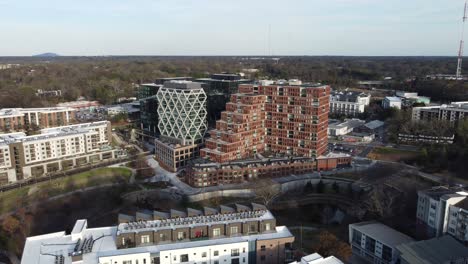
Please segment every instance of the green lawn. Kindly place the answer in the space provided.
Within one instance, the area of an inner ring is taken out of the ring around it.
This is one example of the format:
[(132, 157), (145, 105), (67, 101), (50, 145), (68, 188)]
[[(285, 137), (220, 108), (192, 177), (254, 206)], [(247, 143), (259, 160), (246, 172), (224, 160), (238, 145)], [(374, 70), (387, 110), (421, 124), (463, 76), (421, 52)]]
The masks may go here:
[(53, 180), (36, 184), (5, 192), (0, 193), (0, 214), (2, 214), (16, 209), (22, 206), (26, 206), (30, 203), (83, 188), (97, 186), (104, 184), (107, 184), (123, 182), (128, 182), (131, 176), (131, 170), (124, 168), (101, 168)]

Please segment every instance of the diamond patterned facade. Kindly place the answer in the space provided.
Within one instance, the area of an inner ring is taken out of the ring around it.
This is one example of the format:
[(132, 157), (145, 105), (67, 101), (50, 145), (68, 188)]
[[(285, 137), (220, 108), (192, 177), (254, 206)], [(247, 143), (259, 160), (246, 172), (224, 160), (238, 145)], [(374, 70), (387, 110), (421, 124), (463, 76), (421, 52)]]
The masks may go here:
[(202, 141), (207, 129), (206, 116), (207, 116), (206, 105), (207, 96), (199, 83), (180, 81), (174, 81), (165, 83), (164, 87), (160, 89), (156, 95), (159, 103), (158, 108), (158, 114), (159, 118), (158, 127), (162, 136), (177, 140), (183, 145), (196, 144)]

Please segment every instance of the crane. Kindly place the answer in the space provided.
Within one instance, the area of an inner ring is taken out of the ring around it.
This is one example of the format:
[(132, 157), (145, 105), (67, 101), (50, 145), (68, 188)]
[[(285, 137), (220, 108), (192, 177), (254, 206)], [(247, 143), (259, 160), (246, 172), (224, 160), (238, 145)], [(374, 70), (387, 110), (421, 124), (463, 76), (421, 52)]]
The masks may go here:
[(463, 53), (464, 45), (464, 31), (465, 23), (468, 17), (467, 18), (467, 14), (468, 0), (465, 0), (464, 10), (462, 24), (462, 28), (460, 44), (458, 55), (458, 61), (456, 74), (456, 78), (458, 79), (462, 79), (462, 72), (461, 74), (462, 68)]

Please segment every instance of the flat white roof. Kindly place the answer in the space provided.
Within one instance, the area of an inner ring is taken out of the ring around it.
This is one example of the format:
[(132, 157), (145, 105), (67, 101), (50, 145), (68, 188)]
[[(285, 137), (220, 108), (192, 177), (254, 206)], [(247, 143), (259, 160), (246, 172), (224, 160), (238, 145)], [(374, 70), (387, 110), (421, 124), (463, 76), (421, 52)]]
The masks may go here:
[(362, 233), (390, 247), (394, 247), (400, 244), (414, 241), (414, 239), (383, 224), (375, 221), (368, 222), (363, 222), (349, 225), (349, 227)]
[[(259, 240), (268, 240), (272, 239), (294, 237), (285, 226), (277, 226), (275, 232), (244, 236), (227, 237), (221, 238), (196, 241), (179, 242), (122, 249), (117, 249), (116, 244), (116, 239), (117, 227), (109, 227), (86, 229), (82, 230), (80, 238), (81, 240), (92, 237), (94, 241), (91, 252), (83, 254), (83, 259), (82, 263), (91, 264), (98, 264), (99, 257), (115, 256), (122, 255), (142, 253), (155, 253), (163, 251), (179, 249), (237, 243)], [(26, 264), (54, 264), (56, 255), (60, 255), (64, 256), (66, 264), (72, 263), (69, 253), (73, 252), (79, 238), (73, 239), (71, 235), (66, 235), (65, 232), (58, 232), (49, 234), (31, 237), (27, 238), (22, 257), (21, 263)]]

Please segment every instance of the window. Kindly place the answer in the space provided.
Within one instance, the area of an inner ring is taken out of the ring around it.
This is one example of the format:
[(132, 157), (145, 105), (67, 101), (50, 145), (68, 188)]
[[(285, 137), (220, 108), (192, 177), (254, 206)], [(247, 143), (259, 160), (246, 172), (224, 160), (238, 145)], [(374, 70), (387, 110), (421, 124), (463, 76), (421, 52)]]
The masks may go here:
[(221, 231), (220, 228), (216, 228), (214, 229), (213, 230), (213, 236), (216, 237), (221, 235)]
[(237, 226), (234, 226), (230, 227), (230, 233), (231, 235), (239, 233), (238, 232), (238, 227)]
[(159, 236), (161, 241), (167, 240), (166, 239), (166, 238), (165, 234), (160, 234)]
[(215, 253), (212, 255), (217, 256), (219, 255), (219, 251), (217, 250), (213, 252)]
[(189, 260), (188, 254), (182, 254), (184, 255), (180, 255), (180, 262), (188, 262)]
[(184, 232), (178, 232), (177, 237), (178, 240), (181, 240), (185, 238), (185, 236)]
[(207, 253), (206, 252), (202, 252), (202, 256), (203, 258), (207, 257)]
[(141, 237), (141, 242), (142, 244), (149, 243), (150, 242), (149, 235), (144, 235), (142, 236)]
[(213, 264), (214, 263), (215, 264), (219, 264), (219, 261), (218, 260), (214, 260)]
[(271, 224), (270, 223), (266, 223), (265, 226), (265, 231), (270, 231), (271, 229)]
[(256, 232), (256, 225), (253, 224), (248, 226), (250, 227), (248, 228), (249, 230), (249, 232)]
[(231, 256), (239, 256), (239, 249), (232, 249), (231, 252)]
[(261, 246), (261, 251), (265, 251), (266, 250), (266, 246), (264, 245)]
[(265, 261), (266, 258), (263, 254), (260, 258), (260, 259), (262, 262)]
[(132, 264), (132, 261), (131, 260), (127, 260), (122, 262), (124, 264)]
[(240, 262), (239, 263), (239, 258), (234, 258), (232, 259), (231, 260), (231, 264), (239, 264)]

